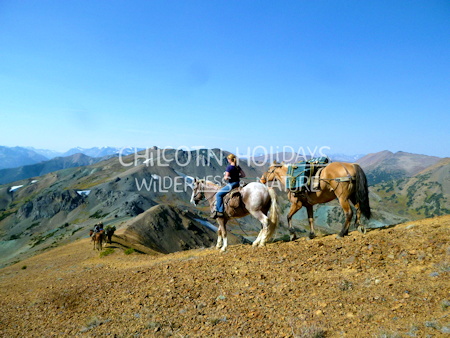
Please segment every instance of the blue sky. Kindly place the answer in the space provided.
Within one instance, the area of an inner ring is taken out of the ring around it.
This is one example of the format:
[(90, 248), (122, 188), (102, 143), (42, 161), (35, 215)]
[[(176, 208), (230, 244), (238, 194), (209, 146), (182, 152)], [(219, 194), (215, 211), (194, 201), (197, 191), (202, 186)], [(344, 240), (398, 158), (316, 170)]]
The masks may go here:
[(300, 149), (330, 147), (329, 153), (357, 154), (389, 150), (450, 157), (450, 3), (446, 1), (323, 1), (317, 0), (273, 1), (17, 1), (0, 0), (0, 146), (28, 146), (64, 151), (76, 146), (196, 147), (201, 146), (244, 152), (255, 147)]

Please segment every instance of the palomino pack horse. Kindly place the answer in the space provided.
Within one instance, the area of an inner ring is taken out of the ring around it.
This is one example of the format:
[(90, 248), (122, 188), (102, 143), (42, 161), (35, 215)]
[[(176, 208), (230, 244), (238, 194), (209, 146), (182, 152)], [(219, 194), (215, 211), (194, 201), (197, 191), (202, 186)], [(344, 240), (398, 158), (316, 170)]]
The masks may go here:
[[(241, 203), (238, 205), (229, 202), (231, 192), (226, 195), (224, 199), (225, 211), (225, 216), (216, 218), (219, 225), (217, 234), (218, 234), (217, 248), (225, 251), (227, 247), (227, 239), (226, 224), (230, 218), (240, 218), (250, 214), (262, 223), (262, 228), (252, 246), (264, 246), (267, 241), (272, 237), (278, 224), (279, 212), (276, 193), (273, 188), (269, 188), (263, 184), (256, 182), (252, 182), (240, 189), (240, 196)], [(216, 200), (215, 196), (217, 192), (221, 187), (212, 182), (202, 179), (198, 180), (194, 180), (191, 202), (196, 205), (203, 199), (208, 200), (211, 211), (215, 210), (215, 206)]]
[[(291, 234), (291, 240), (297, 239), (292, 223), (292, 216), (305, 205), (307, 211), (310, 228), (310, 238), (315, 238), (313, 209), (313, 205), (320, 203), (328, 203), (337, 197), (345, 215), (345, 222), (338, 236), (342, 237), (348, 234), (351, 220), (353, 216), (353, 212), (350, 205), (350, 200), (356, 208), (356, 218), (355, 222), (360, 232), (365, 232), (365, 228), (361, 223), (361, 213), (369, 220), (371, 216), (371, 212), (369, 202), (367, 180), (363, 171), (359, 165), (355, 163), (332, 162), (321, 171), (319, 179), (319, 189), (311, 190), (300, 194), (288, 190), (288, 197), (291, 203), (291, 206), (287, 217), (289, 230)], [(260, 180), (264, 184), (269, 181), (278, 180), (285, 188), (288, 166), (274, 162), (263, 175)]]

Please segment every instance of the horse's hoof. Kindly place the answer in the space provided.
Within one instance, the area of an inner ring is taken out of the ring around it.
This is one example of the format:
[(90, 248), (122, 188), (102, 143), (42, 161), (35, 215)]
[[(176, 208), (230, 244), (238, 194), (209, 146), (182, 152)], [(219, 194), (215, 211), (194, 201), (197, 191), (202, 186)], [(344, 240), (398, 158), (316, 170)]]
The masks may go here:
[(226, 249), (228, 248), (225, 247), (220, 250), (222, 253), (226, 252)]
[(295, 233), (291, 233), (293, 234), (290, 234), (290, 241), (294, 241), (298, 239), (298, 238)]
[(345, 237), (340, 234), (338, 234), (337, 236), (336, 234), (336, 239), (342, 239)]
[(310, 233), (309, 235), (309, 239), (314, 239), (316, 237), (315, 233)]
[(365, 232), (367, 232), (365, 227), (361, 225), (357, 227), (357, 229), (360, 233), (365, 234), (367, 233)]

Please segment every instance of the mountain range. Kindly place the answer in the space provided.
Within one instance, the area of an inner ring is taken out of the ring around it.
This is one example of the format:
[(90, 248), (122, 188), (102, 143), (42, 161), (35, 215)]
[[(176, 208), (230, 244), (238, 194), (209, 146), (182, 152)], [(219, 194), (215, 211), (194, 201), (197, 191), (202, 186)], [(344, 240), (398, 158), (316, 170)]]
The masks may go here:
[[(206, 149), (199, 151), (162, 150), (155, 147), (134, 155), (96, 159), (80, 154), (54, 159), (33, 167), (35, 175), (26, 175), (32, 171), (29, 166), (16, 168), (16, 177), (23, 175), (21, 179), (0, 186), (0, 266), (7, 265), (41, 251), (86, 237), (93, 224), (99, 221), (124, 229), (133, 237), (137, 245), (149, 247), (161, 252), (211, 245), (211, 234), (204, 228), (214, 226), (208, 221), (209, 211), (206, 203), (197, 208), (189, 204), (191, 191), (189, 187), (192, 177), (207, 177), (221, 180), (228, 152), (217, 149)], [(406, 221), (450, 213), (450, 159), (398, 152), (383, 152), (366, 155), (358, 160), (370, 181), (370, 199), (374, 217), (366, 224), (370, 227), (381, 227)], [(324, 233), (334, 233), (341, 227), (344, 217), (337, 201), (315, 207), (317, 229)], [(251, 239), (260, 228), (260, 223), (249, 216), (229, 223), (236, 237), (235, 242)], [(247, 176), (246, 182), (258, 180), (267, 167), (257, 165), (252, 161), (240, 161)], [(289, 207), (285, 192), (279, 191), (279, 204), (283, 214), (277, 236), (282, 237), (286, 235), (286, 217)], [(297, 229), (307, 229), (307, 213), (303, 210), (295, 215), (294, 222)], [(14, 171), (1, 171), (13, 177)], [(153, 223), (151, 229), (144, 226)]]
[(68, 168), (91, 165), (102, 160), (102, 158), (95, 158), (87, 156), (81, 153), (76, 153), (76, 154), (64, 157), (57, 157), (50, 160), (42, 161), (35, 164), (31, 164), (15, 168), (0, 169), (0, 184), (4, 184), (29, 178), (44, 175), (48, 173)]
[(48, 160), (48, 158), (30, 149), (19, 147), (10, 147), (0, 146), (0, 169), (7, 168), (11, 168), (18, 167), (26, 165), (38, 163), (42, 161)]
[(124, 155), (128, 155), (143, 149), (141, 148), (128, 148), (106, 147), (81, 148), (79, 147), (73, 148), (63, 153), (45, 149), (38, 149), (31, 147), (12, 147), (0, 146), (0, 169), (13, 168), (39, 163), (45, 161), (58, 157), (67, 157), (76, 154), (83, 154), (90, 157), (97, 158), (102, 158), (110, 156), (116, 156), (120, 154)]
[(437, 163), (442, 160), (442, 158), (431, 156), (407, 153), (402, 151), (394, 153), (386, 150), (377, 153), (369, 154), (358, 160), (358, 162), (365, 170), (368, 180), (371, 185), (386, 181), (407, 177), (411, 177), (417, 174), (423, 170)]

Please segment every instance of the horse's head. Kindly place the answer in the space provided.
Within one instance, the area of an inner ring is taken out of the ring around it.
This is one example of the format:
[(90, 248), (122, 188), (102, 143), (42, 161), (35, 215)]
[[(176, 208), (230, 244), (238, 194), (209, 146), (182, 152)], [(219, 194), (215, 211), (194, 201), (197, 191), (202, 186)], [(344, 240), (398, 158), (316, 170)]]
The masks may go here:
[(204, 180), (202, 180), (194, 179), (194, 182), (192, 186), (193, 190), (191, 197), (191, 201), (190, 202), (195, 205), (197, 205), (201, 200), (205, 198), (204, 191)]
[(282, 166), (284, 164), (277, 163), (275, 160), (271, 165), (266, 172), (265, 171), (260, 179), (260, 181), (261, 183), (266, 184), (267, 182), (274, 181), (276, 178), (276, 170)]

